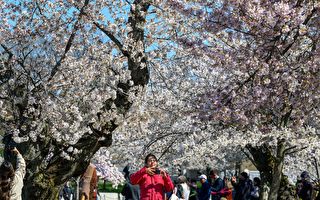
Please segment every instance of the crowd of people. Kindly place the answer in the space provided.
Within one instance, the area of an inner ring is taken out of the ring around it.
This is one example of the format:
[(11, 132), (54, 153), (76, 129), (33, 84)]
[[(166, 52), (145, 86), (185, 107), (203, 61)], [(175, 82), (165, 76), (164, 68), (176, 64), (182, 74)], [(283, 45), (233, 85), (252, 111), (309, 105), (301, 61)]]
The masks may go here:
[[(197, 180), (191, 180), (187, 182), (188, 188), (187, 187), (188, 193), (194, 194), (191, 199), (189, 195), (187, 198), (183, 197), (179, 197), (179, 199), (189, 200), (250, 200), (254, 200), (259, 199), (260, 187), (260, 179), (257, 177), (254, 178), (254, 181), (251, 181), (249, 177), (248, 172), (242, 172), (238, 178), (233, 177), (229, 180), (228, 178), (223, 178), (219, 177), (219, 171), (215, 169), (211, 170), (208, 178), (204, 173), (197, 178), (201, 185), (196, 184)], [(183, 179), (187, 180), (184, 176), (179, 176), (178, 180), (176, 184), (175, 188), (178, 188), (181, 182), (179, 181), (180, 177), (184, 177)], [(170, 195), (168, 195), (168, 199), (170, 199)]]
[[(122, 193), (125, 197), (126, 200), (177, 200), (256, 200), (261, 199), (261, 195), (264, 191), (264, 199), (268, 199), (268, 189), (262, 187), (260, 177), (255, 177), (251, 181), (249, 171), (245, 170), (238, 175), (240, 176), (224, 177), (223, 179), (219, 176), (220, 172), (216, 169), (211, 170), (208, 177), (204, 174), (200, 175), (197, 180), (193, 179), (189, 179), (183, 175), (179, 176), (175, 182), (172, 181), (168, 173), (163, 169), (158, 166), (158, 161), (155, 155), (150, 154), (145, 157), (145, 165), (139, 170), (131, 175), (127, 182), (129, 185), (139, 185), (140, 189), (135, 188), (135, 192), (136, 196), (133, 196), (132, 193), (127, 190)], [(298, 180), (296, 192), (296, 200), (320, 200), (320, 191), (315, 197), (314, 187), (310, 181), (309, 173), (303, 171)]]
[[(122, 193), (126, 200), (259, 200), (262, 193), (261, 182), (260, 177), (256, 177), (251, 180), (249, 175), (249, 171), (245, 170), (236, 177), (234, 176), (230, 178), (226, 177), (223, 178), (219, 177), (220, 172), (216, 169), (211, 170), (207, 177), (206, 173), (201, 175), (196, 179), (190, 179), (183, 175), (180, 176), (173, 182), (167, 171), (159, 167), (157, 157), (152, 154), (148, 154), (145, 158), (145, 165), (135, 173), (130, 174), (128, 166), (122, 171), (125, 173), (126, 183), (123, 188)], [(0, 200), (21, 200), (21, 196), (23, 185), (23, 180), (26, 173), (26, 165), (24, 159), (16, 147), (10, 149), (10, 153), (14, 156), (16, 162), (14, 167), (7, 159), (0, 165)], [(81, 178), (82, 181), (80, 195), (80, 200), (93, 200), (97, 199), (97, 180), (96, 169), (94, 165), (90, 164)], [(310, 181), (310, 176), (305, 170), (297, 179), (296, 189), (297, 199), (302, 200), (320, 200), (320, 192), (316, 195), (315, 190), (319, 190), (318, 186), (313, 185)], [(71, 198), (72, 191), (68, 183), (66, 183), (59, 196), (66, 200)], [(263, 197), (267, 200), (267, 195)]]
[[(189, 180), (183, 175), (178, 177), (175, 183), (173, 183), (168, 173), (158, 166), (158, 161), (155, 155), (150, 154), (145, 157), (145, 165), (139, 170), (131, 175), (128, 184), (139, 185), (140, 189), (140, 197), (138, 196), (133, 197), (131, 192), (128, 191), (123, 193), (127, 200), (160, 200), (164, 199), (173, 200), (177, 200), (181, 199), (186, 200), (224, 200), (222, 199), (231, 200), (254, 200), (259, 199), (260, 189), (260, 180), (257, 176), (252, 182), (247, 171), (242, 172), (238, 178), (232, 177), (230, 180), (226, 178), (222, 179), (219, 175), (219, 171), (215, 169), (210, 171), (209, 178), (204, 174), (200, 175), (197, 180)], [(198, 180), (201, 185), (196, 184)], [(125, 188), (129, 188), (126, 185)]]

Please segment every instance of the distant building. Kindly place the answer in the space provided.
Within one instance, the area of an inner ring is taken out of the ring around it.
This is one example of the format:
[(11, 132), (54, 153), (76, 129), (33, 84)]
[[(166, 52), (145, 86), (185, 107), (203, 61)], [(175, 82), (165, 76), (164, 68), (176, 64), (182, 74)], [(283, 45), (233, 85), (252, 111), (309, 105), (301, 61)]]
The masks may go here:
[(252, 163), (252, 162), (248, 160), (245, 160), (241, 162), (239, 171), (242, 172), (246, 169), (248, 169), (250, 173), (249, 174), (251, 180), (253, 180), (254, 177), (259, 177), (260, 179), (260, 173)]

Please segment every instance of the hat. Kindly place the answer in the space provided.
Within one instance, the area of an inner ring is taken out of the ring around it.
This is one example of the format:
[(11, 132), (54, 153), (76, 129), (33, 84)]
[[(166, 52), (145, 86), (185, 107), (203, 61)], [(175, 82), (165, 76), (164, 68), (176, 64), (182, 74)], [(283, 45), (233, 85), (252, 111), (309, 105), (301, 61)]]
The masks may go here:
[(203, 174), (200, 176), (199, 175), (199, 179), (203, 179), (207, 180), (207, 176)]

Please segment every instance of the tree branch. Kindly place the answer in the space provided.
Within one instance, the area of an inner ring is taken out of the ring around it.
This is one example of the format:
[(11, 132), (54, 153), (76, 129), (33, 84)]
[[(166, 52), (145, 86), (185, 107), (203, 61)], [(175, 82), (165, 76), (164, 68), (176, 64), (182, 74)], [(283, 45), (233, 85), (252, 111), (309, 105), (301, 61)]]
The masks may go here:
[(147, 144), (145, 146), (143, 152), (145, 152), (151, 145), (160, 140), (169, 136), (175, 135), (179, 135), (188, 134), (188, 132), (175, 132), (171, 133), (168, 133), (155, 138), (156, 139), (154, 139)]
[[(285, 155), (288, 155), (296, 153), (305, 149), (309, 147), (306, 146), (292, 151), (291, 152), (289, 147), (288, 149), (285, 153)], [(294, 149), (293, 147), (292, 149)]]
[(123, 49), (123, 45), (121, 43), (111, 32), (106, 29), (101, 25), (97, 22), (93, 22), (94, 25), (100, 30), (108, 36), (111, 40), (112, 41), (115, 43), (118, 48), (122, 53), (122, 54), (128, 58), (129, 58), (130, 55), (129, 55), (128, 51), (127, 51)]
[(84, 14), (85, 16), (85, 7), (89, 4), (89, 0), (85, 0), (85, 2), (83, 6), (80, 11), (78, 18), (74, 26), (71, 34), (68, 40), (63, 54), (59, 60), (58, 60), (56, 64), (53, 68), (51, 72), (50, 77), (49, 76), (48, 81), (52, 80), (52, 79), (55, 75), (57, 72), (63, 61), (66, 57), (66, 55), (70, 49), (73, 43), (73, 41), (75, 37), (76, 33), (80, 27), (79, 24), (83, 16)]
[[(257, 167), (257, 163), (255, 162), (254, 158), (249, 155), (245, 150), (244, 148), (241, 148), (241, 150), (246, 156), (253, 164), (253, 165)], [(247, 147), (248, 146), (244, 147), (247, 148)]]
[(172, 146), (177, 140), (178, 139), (176, 139), (172, 141), (166, 148), (159, 157), (158, 159), (160, 160), (169, 150)]

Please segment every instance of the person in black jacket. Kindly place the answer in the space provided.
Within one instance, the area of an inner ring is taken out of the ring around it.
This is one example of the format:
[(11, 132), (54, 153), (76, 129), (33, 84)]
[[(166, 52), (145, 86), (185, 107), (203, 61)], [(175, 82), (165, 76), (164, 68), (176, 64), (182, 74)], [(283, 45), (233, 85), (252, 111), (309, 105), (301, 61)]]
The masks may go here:
[(253, 180), (253, 190), (251, 192), (251, 200), (259, 200), (260, 194), (260, 189), (261, 191), (260, 185), (261, 187), (261, 182), (260, 178), (256, 177)]
[(250, 195), (253, 190), (253, 185), (252, 181), (249, 178), (248, 174), (246, 172), (242, 172), (239, 177), (239, 182), (236, 181), (236, 177), (232, 177), (232, 178), (231, 182), (235, 190), (235, 196), (234, 200), (250, 200), (251, 196), (250, 198), (251, 195)]
[(309, 180), (310, 178), (308, 172), (304, 171), (304, 173), (303, 171), (300, 177), (301, 177), (301, 182), (302, 186), (300, 190), (298, 192), (298, 196), (303, 200), (311, 200), (312, 198), (313, 187), (310, 181)]
[(219, 174), (219, 171), (216, 169), (214, 169), (210, 171), (210, 176), (212, 180), (212, 184), (211, 189), (212, 192), (216, 192), (219, 194), (215, 194), (213, 195), (212, 193), (211, 199), (214, 200), (220, 200), (221, 196), (219, 193), (224, 187), (224, 181), (220, 178), (218, 174)]
[(139, 200), (140, 198), (140, 190), (139, 185), (131, 185), (129, 177), (130, 173), (129, 169), (130, 167), (128, 164), (123, 170), (124, 174), (125, 173), (124, 177), (125, 175), (126, 182), (121, 192), (121, 193), (125, 198), (125, 200)]

